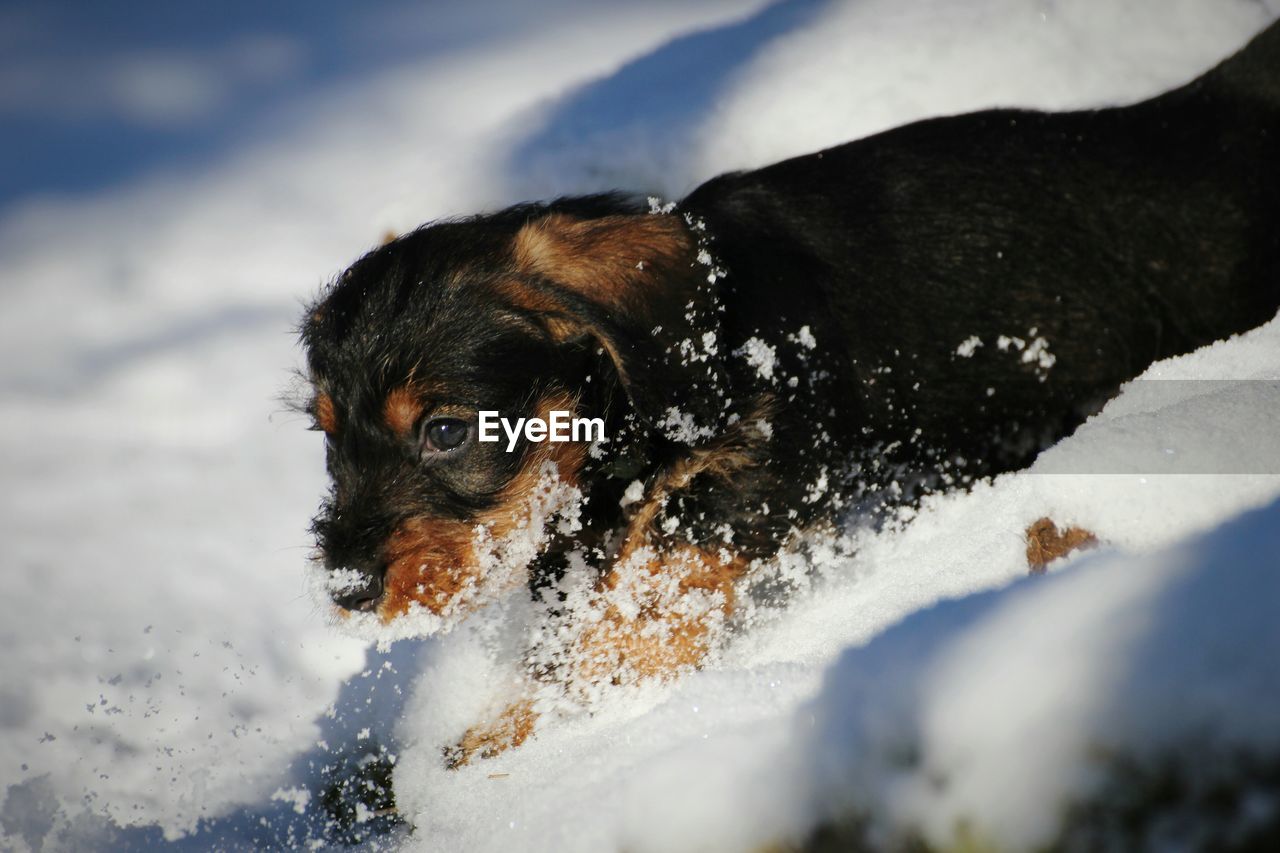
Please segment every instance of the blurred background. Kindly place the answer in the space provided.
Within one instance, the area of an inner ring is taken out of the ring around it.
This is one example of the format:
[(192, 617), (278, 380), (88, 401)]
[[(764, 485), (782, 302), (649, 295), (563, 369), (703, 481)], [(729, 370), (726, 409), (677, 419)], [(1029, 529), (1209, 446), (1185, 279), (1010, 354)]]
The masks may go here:
[(365, 75), (421, 54), (438, 34), (409, 3), (373, 2), (356, 11), (345, 4), (286, 2), (269, 5), (235, 1), (212, 7), (143, 1), (122, 10), (97, 4), (11, 2), (0, 13), (0, 113), (5, 123), (5, 160), (23, 167), (4, 170), (0, 198), (6, 205), (31, 195), (81, 193), (99, 190), (161, 167), (180, 168), (210, 158), (261, 127), (296, 99), (337, 80)]

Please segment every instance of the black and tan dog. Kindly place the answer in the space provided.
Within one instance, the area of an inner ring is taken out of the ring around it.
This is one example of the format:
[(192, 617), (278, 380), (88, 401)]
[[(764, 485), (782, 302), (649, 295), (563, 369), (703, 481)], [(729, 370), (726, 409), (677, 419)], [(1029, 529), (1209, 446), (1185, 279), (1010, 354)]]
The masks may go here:
[[(529, 679), (572, 687), (665, 676), (702, 661), (750, 563), (775, 554), (797, 531), (830, 522), (851, 504), (1021, 466), (1151, 362), (1259, 325), (1280, 306), (1280, 29), (1273, 26), (1239, 54), (1189, 85), (1136, 106), (1062, 114), (1001, 110), (925, 121), (760, 170), (717, 177), (674, 206), (655, 210), (620, 195), (571, 198), (426, 226), (369, 253), (347, 270), (310, 311), (304, 330), (316, 424), (327, 433), (332, 492), (314, 526), (324, 565), (341, 578), (336, 604), (389, 621), (413, 612), (458, 619), (496, 588), (556, 586), (567, 571), (590, 574), (599, 612), (560, 655), (531, 652)], [(478, 442), (481, 409), (513, 419), (561, 411), (604, 420), (606, 443)], [(450, 753), (455, 764), (524, 740), (535, 722), (533, 705), (515, 695)], [(572, 507), (538, 510), (550, 478), (579, 498)], [(538, 526), (532, 551), (494, 549), (495, 545)]]

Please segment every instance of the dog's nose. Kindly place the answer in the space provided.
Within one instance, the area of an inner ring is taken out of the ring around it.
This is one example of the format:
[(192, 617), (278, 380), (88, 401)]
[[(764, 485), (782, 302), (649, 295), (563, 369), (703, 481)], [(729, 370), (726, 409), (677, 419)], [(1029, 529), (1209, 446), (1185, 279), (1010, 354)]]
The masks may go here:
[(380, 572), (365, 576), (363, 584), (353, 586), (349, 585), (340, 590), (333, 591), (331, 597), (335, 604), (349, 611), (370, 612), (376, 608), (383, 595), (383, 581)]

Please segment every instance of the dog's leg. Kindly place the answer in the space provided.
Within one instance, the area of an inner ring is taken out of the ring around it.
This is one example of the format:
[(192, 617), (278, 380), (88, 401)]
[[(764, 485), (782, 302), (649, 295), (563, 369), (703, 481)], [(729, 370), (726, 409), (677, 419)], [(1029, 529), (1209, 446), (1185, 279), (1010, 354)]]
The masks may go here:
[[(534, 708), (534, 698), (538, 688), (537, 665), (526, 658), (525, 669), (528, 675), (523, 686), (515, 689), (510, 693), (521, 698), (511, 702), (491, 717), (469, 728), (458, 742), (442, 749), (447, 769), (457, 769), (470, 763), (473, 758), (491, 758), (510, 748), (519, 746), (533, 733), (539, 714)], [(564, 559), (554, 553), (540, 556), (530, 568), (531, 575), (530, 588), (536, 598), (546, 585), (554, 585), (564, 573)]]
[(672, 501), (694, 489), (732, 488), (732, 477), (756, 462), (755, 446), (765, 439), (755, 423), (769, 411), (764, 401), (749, 421), (661, 473), (650, 486), (648, 496), (632, 512), (621, 545), (584, 604), (568, 608), (561, 631), (552, 631), (551, 644), (557, 647), (541, 665), (532, 661), (543, 650), (532, 648), (527, 664), (531, 681), (521, 698), (484, 723), (472, 727), (455, 746), (445, 749), (446, 763), (456, 769), (476, 757), (490, 757), (524, 742), (533, 733), (538, 716), (532, 698), (552, 684), (576, 703), (589, 704), (599, 687), (667, 679), (700, 666), (715, 647), (723, 626), (734, 605), (735, 582), (748, 570), (750, 560), (723, 542), (696, 544), (680, 537), (679, 528), (666, 533), (665, 508)]
[[(587, 699), (596, 687), (666, 679), (700, 666), (713, 649), (734, 601), (734, 583), (746, 569), (748, 561), (725, 549), (711, 551), (686, 545), (659, 552), (647, 546), (625, 549), (598, 584), (583, 616), (589, 616), (571, 641), (562, 662), (549, 677), (576, 699)], [(456, 744), (443, 750), (446, 766), (453, 770), (466, 765), (476, 758), (490, 758), (525, 742), (534, 732), (539, 716), (532, 696), (542, 685), (531, 685), (526, 692), (490, 720), (472, 727)]]
[(713, 647), (734, 603), (734, 583), (746, 569), (747, 561), (724, 548), (713, 551), (686, 545), (658, 550), (645, 546), (625, 550), (602, 579), (590, 609), (596, 617), (578, 633), (569, 655), (567, 685), (571, 692), (581, 694), (601, 684), (626, 684), (651, 679), (666, 680), (686, 670), (699, 667)]
[(531, 699), (525, 698), (511, 704), (498, 715), (494, 720), (474, 726), (468, 730), (458, 743), (443, 750), (447, 769), (456, 769), (466, 765), (474, 758), (491, 758), (510, 748), (519, 746), (532, 734), (538, 717)]
[[(650, 679), (666, 680), (688, 669), (699, 667), (715, 647), (725, 620), (734, 608), (735, 584), (749, 568), (750, 560), (729, 545), (733, 538), (718, 532), (698, 543), (681, 538), (682, 525), (676, 515), (667, 516), (667, 508), (682, 495), (736, 488), (734, 475), (756, 468), (759, 445), (768, 439), (756, 424), (770, 412), (771, 398), (761, 401), (755, 417), (742, 422), (716, 441), (672, 465), (652, 482), (647, 498), (635, 508), (619, 551), (599, 581), (584, 626), (576, 633), (563, 679), (570, 693), (585, 697), (600, 685), (632, 683)], [(698, 522), (709, 529), (714, 526), (703, 516)]]

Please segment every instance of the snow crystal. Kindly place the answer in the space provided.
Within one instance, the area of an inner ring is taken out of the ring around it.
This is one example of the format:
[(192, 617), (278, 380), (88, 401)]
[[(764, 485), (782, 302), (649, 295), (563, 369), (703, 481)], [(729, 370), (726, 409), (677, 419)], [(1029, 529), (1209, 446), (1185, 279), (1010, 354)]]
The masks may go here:
[[(956, 355), (963, 358), (970, 358), (983, 343), (978, 336), (974, 335), (966, 339), (959, 345), (955, 351)], [(1006, 348), (1002, 346), (1002, 350)]]
[(717, 334), (713, 331), (709, 331), (702, 334), (699, 340), (701, 349), (693, 341), (687, 338), (680, 341), (678, 347), (684, 364), (689, 364), (708, 361), (717, 351)]
[(620, 499), (620, 506), (625, 507), (642, 500), (644, 495), (644, 485), (642, 481), (638, 480), (633, 480), (628, 486)]
[(713, 427), (699, 426), (692, 414), (683, 412), (677, 407), (668, 407), (663, 419), (656, 424), (671, 440), (690, 445), (715, 436), (716, 432)]
[(661, 214), (668, 214), (674, 211), (676, 207), (676, 202), (668, 202), (664, 203), (659, 197), (653, 196), (649, 196), (647, 200), (649, 207), (649, 213), (654, 215)]
[(811, 331), (810, 327), (807, 324), (802, 326), (796, 333), (787, 335), (788, 339), (801, 345), (804, 349), (811, 350), (815, 349), (817, 344), (816, 340)]
[[(1037, 329), (1033, 327), (1029, 332), (1030, 344), (1026, 339), (1016, 336), (1000, 335), (997, 339), (997, 348), (1003, 352), (1013, 351), (1020, 354), (1020, 361), (1025, 364), (1033, 364), (1037, 374), (1043, 382), (1047, 377), (1047, 372), (1056, 362), (1056, 357), (1049, 350), (1049, 343), (1047, 339), (1037, 334)], [(964, 354), (957, 350), (957, 354)]]
[(744, 358), (748, 365), (756, 369), (757, 373), (762, 379), (774, 380), (774, 370), (777, 360), (775, 347), (757, 337), (752, 336), (733, 354)]
[(1049, 350), (1048, 340), (1041, 336), (1036, 336), (1022, 354), (1022, 362), (1027, 363), (1034, 363), (1042, 371), (1048, 370), (1056, 363), (1056, 357)]
[[(696, 218), (686, 212), (684, 215), (685, 222), (696, 232), (705, 232), (706, 228), (705, 221), (700, 218)], [(705, 264), (710, 264), (710, 259), (703, 261), (700, 257), (699, 261)]]
[(299, 787), (291, 787), (289, 788), (279, 788), (269, 796), (272, 801), (283, 801), (291, 804), (295, 814), (305, 814), (312, 795), (307, 789)]
[(805, 497), (802, 499), (807, 503), (812, 503), (818, 501), (821, 497), (827, 493), (829, 485), (827, 468), (824, 466), (821, 471), (817, 480), (809, 485)]
[(1021, 338), (1001, 335), (997, 339), (997, 347), (1001, 352), (1008, 351), (1012, 346), (1015, 350), (1020, 351), (1024, 349), (1026, 345), (1026, 341)]
[(706, 277), (707, 282), (713, 284), (718, 280), (725, 277), (726, 271), (718, 265), (707, 247), (709, 240), (706, 230), (705, 222), (700, 219), (695, 219), (686, 213), (685, 219), (697, 236), (699, 248), (696, 257), (698, 263), (708, 267), (709, 271)]
[(339, 594), (354, 591), (364, 588), (368, 582), (367, 577), (358, 570), (341, 568), (326, 572), (323, 578), (324, 592), (332, 594)]

